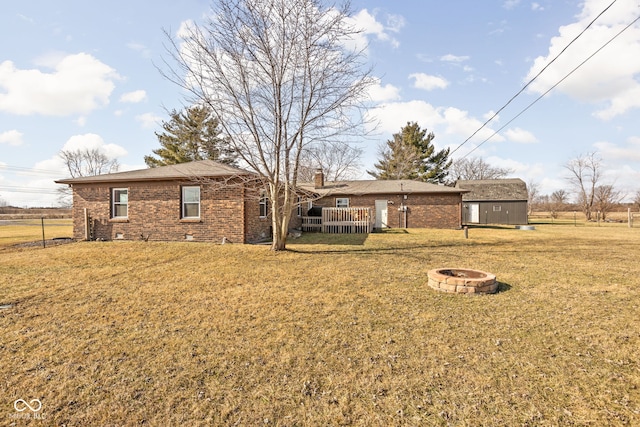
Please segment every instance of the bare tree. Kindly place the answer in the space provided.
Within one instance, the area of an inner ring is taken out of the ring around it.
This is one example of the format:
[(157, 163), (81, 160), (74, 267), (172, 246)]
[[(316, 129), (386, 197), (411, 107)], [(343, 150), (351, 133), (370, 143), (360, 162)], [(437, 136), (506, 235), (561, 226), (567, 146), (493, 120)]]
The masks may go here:
[(640, 210), (640, 190), (637, 190), (634, 198), (633, 203), (638, 210)]
[(74, 150), (62, 150), (59, 154), (70, 174), (74, 178), (84, 176), (93, 176), (108, 173), (116, 172), (119, 168), (119, 164), (117, 159), (111, 159), (98, 148), (86, 148)]
[(472, 158), (463, 158), (454, 160), (449, 170), (450, 176), (454, 182), (458, 180), (475, 180), (496, 179), (505, 178), (514, 172), (514, 170), (509, 168), (503, 168), (490, 165), (486, 161), (479, 157), (474, 157)]
[(339, 181), (353, 179), (359, 174), (360, 160), (363, 152), (363, 148), (341, 143), (336, 144), (323, 144), (317, 147), (310, 147), (303, 152), (300, 162), (298, 176), (299, 182), (312, 182), (315, 176), (315, 172), (318, 168), (322, 169), (325, 177), (329, 181)]
[(568, 200), (568, 194), (566, 190), (561, 189), (553, 192), (550, 197), (550, 205), (551, 215), (553, 218), (557, 218), (558, 212), (564, 209)]
[(190, 93), (192, 103), (202, 103), (209, 106), (241, 160), (240, 164), (255, 172), (261, 179), (271, 207), (273, 238), (272, 250), (285, 250), (290, 220), (296, 201), (301, 160), (306, 148), (346, 140), (360, 132), (368, 89), (373, 82), (365, 65), (364, 50), (345, 47), (361, 32), (349, 25), (347, 4), (338, 9), (326, 5), (323, 0), (212, 0), (212, 14), (204, 24), (192, 24), (181, 30), (179, 39), (174, 39), (168, 34), (170, 45), (168, 50), (173, 61), (163, 75)]
[(572, 186), (577, 196), (577, 202), (585, 216), (587, 221), (591, 221), (595, 199), (595, 190), (602, 178), (602, 164), (601, 160), (596, 152), (590, 152), (585, 155), (581, 155), (569, 161), (565, 167), (570, 173), (567, 179)]
[[(117, 172), (119, 168), (119, 163), (117, 159), (112, 159), (104, 153), (99, 148), (85, 148), (73, 150), (61, 150), (58, 154), (63, 161), (71, 177), (73, 178), (85, 176), (93, 176), (108, 173)], [(59, 194), (58, 199), (61, 206), (69, 206), (71, 203), (71, 192), (70, 188), (65, 186), (58, 189)]]
[(530, 180), (527, 184), (528, 202), (527, 200), (528, 208), (528, 215), (532, 215), (534, 207), (534, 205), (538, 202), (540, 185), (536, 181)]
[(606, 217), (609, 212), (625, 198), (625, 194), (620, 191), (615, 189), (613, 185), (602, 185), (595, 188), (594, 195), (594, 207), (600, 212), (602, 220), (606, 220)]

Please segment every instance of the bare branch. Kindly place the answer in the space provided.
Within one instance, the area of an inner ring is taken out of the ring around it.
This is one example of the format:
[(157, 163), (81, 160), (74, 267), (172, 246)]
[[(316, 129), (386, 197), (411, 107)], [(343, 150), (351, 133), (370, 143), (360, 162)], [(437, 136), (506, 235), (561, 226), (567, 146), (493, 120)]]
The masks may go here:
[(347, 24), (348, 9), (327, 6), (320, 0), (214, 0), (212, 15), (203, 25), (194, 24), (182, 29), (179, 40), (169, 37), (169, 52), (172, 63), (165, 61), (168, 69), (163, 75), (189, 92), (193, 103), (203, 103), (209, 106), (240, 159), (240, 163), (259, 175), (265, 184), (273, 210), (274, 249), (284, 249), (302, 162), (315, 148), (346, 141), (355, 134), (361, 134), (367, 91), (372, 82), (364, 65), (363, 52), (345, 49), (346, 41), (359, 33)]

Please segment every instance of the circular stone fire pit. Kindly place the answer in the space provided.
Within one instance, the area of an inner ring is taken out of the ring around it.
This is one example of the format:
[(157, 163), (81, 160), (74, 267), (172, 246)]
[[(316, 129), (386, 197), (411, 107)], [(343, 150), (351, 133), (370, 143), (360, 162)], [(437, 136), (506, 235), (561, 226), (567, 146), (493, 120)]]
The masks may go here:
[(490, 273), (478, 270), (455, 268), (441, 268), (428, 271), (428, 285), (432, 288), (439, 291), (451, 293), (465, 293), (480, 294), (495, 293), (498, 289), (498, 284), (496, 281), (496, 276)]

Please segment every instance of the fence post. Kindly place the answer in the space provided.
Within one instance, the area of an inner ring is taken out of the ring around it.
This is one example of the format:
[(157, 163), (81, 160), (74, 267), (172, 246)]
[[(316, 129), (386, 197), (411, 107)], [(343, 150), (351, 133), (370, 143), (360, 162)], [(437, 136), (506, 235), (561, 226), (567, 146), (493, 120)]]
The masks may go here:
[(44, 225), (44, 217), (41, 217), (42, 236), (42, 242), (43, 248), (46, 248), (45, 232)]

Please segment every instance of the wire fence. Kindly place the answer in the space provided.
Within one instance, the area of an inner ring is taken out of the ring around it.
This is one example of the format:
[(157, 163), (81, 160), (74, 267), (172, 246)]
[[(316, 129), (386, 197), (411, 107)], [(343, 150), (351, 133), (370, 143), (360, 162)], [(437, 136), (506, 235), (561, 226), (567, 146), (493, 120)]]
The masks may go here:
[(69, 242), (73, 240), (73, 227), (71, 218), (45, 218), (41, 216), (40, 218), (0, 218), (0, 247), (15, 246), (40, 246), (45, 247)]

